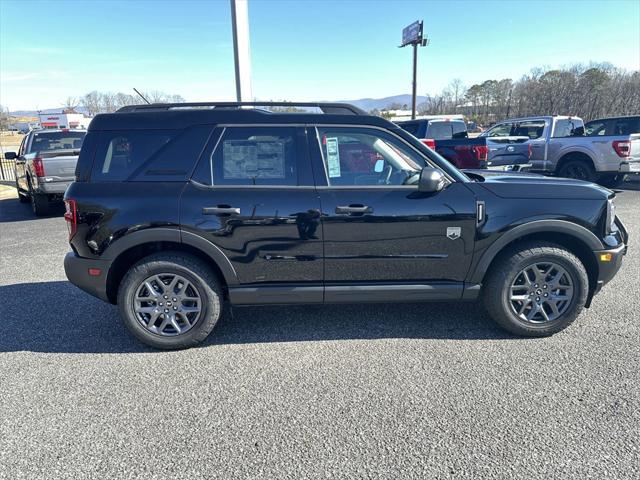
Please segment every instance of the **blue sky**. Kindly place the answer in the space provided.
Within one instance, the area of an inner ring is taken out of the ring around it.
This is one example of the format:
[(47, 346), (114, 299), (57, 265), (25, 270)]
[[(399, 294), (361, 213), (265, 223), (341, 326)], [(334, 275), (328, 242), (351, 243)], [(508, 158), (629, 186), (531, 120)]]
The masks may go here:
[[(578, 0), (434, 1), (249, 0), (254, 97), (261, 99), (312, 100), (334, 100), (379, 97), (411, 92), (411, 50), (398, 48), (402, 28), (416, 19), (423, 19), (431, 44), (419, 52), (418, 94), (437, 93), (453, 78), (460, 78), (467, 86), (487, 79), (518, 78), (535, 67), (556, 67), (574, 63), (607, 62), (627, 69), (640, 70), (640, 3), (636, 0), (584, 1)], [(229, 1), (200, 0), (192, 1), (145, 0), (141, 1), (24, 1), (0, 0), (0, 104), (13, 110), (59, 107), (68, 96), (80, 96), (92, 90), (132, 93), (132, 87), (181, 95), (191, 101), (235, 99)]]

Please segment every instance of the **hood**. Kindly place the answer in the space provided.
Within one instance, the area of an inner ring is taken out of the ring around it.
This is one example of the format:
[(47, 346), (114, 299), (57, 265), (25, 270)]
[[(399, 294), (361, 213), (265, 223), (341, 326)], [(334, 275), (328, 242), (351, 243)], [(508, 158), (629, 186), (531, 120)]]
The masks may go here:
[(493, 170), (463, 170), (464, 173), (477, 183), (494, 194), (503, 198), (527, 198), (536, 199), (540, 198), (553, 199), (606, 199), (615, 196), (614, 192), (596, 184), (579, 180), (546, 176), (523, 172), (509, 172)]

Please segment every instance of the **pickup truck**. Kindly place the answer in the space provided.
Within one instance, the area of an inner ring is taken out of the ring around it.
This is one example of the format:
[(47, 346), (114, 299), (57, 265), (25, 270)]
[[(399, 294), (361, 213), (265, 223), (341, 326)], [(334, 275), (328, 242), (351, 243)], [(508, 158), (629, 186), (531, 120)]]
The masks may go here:
[(458, 168), (467, 169), (482, 169), (490, 166), (528, 164), (529, 158), (529, 148), (525, 145), (520, 145), (515, 142), (521, 139), (515, 138), (509, 145), (505, 144), (510, 140), (502, 139), (503, 145), (499, 147), (495, 145), (491, 148), (486, 138), (468, 138), (467, 126), (464, 121), (453, 119), (418, 119), (409, 121), (397, 122), (399, 126), (413, 135)]
[(600, 183), (606, 186), (614, 186), (620, 182), (626, 174), (640, 172), (640, 134), (608, 135), (585, 135), (585, 126), (582, 118), (570, 116), (542, 116), (511, 119), (499, 123), (481, 134), (489, 143), (498, 140), (502, 137), (524, 136), (529, 138), (523, 144), (531, 148), (530, 171)]
[(86, 130), (52, 130), (32, 130), (24, 137), (18, 152), (5, 152), (5, 159), (14, 159), (16, 186), (20, 201), (24, 203), (30, 202), (34, 213), (39, 216), (49, 214), (51, 203), (60, 202), (68, 185), (74, 181), (76, 164), (81, 147), (86, 134)]

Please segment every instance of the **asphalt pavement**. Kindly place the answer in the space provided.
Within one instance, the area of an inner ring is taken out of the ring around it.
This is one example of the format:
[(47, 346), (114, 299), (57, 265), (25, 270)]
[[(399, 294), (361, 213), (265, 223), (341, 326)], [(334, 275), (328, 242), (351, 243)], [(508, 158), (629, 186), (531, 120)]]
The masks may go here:
[(140, 345), (121, 326), (116, 310), (67, 283), (61, 262), (67, 250), (67, 230), (60, 211), (50, 218), (36, 218), (5, 189), (0, 202), (0, 478), (274, 478), (285, 479), (318, 478), (630, 478), (640, 478), (640, 246), (640, 183), (619, 194), (617, 208), (631, 235), (631, 244), (621, 272), (568, 330), (547, 339), (517, 339), (494, 326), (478, 303), (235, 309), (235, 317), (222, 320), (205, 346), (181, 352), (158, 352)]

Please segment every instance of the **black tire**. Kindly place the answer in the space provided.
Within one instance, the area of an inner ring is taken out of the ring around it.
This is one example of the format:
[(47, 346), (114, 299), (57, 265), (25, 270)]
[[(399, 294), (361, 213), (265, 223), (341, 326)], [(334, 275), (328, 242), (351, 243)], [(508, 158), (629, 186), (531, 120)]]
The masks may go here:
[[(215, 326), (221, 315), (223, 300), (221, 283), (212, 270), (203, 262), (196, 257), (178, 252), (165, 252), (151, 255), (140, 260), (125, 274), (118, 291), (118, 305), (120, 316), (126, 328), (137, 338), (142, 342), (154, 348), (172, 350), (193, 347), (206, 339)], [(191, 328), (184, 333), (171, 336), (165, 336), (151, 331), (144, 326), (134, 310), (134, 305), (138, 289), (145, 280), (156, 274), (172, 274), (179, 275), (189, 281), (197, 291), (202, 303), (200, 315)]]
[(596, 178), (595, 170), (590, 162), (586, 160), (570, 160), (563, 164), (558, 171), (558, 176), (566, 178), (570, 178), (590, 182), (594, 182)]
[(624, 183), (626, 175), (622, 174), (603, 174), (598, 181), (599, 184), (608, 188), (614, 188), (618, 187)]
[[(486, 277), (483, 288), (483, 298), (486, 309), (495, 322), (506, 330), (517, 335), (532, 337), (542, 337), (551, 335), (565, 329), (575, 320), (582, 310), (586, 302), (589, 286), (588, 275), (582, 262), (571, 252), (556, 244), (539, 242), (522, 244), (506, 251), (491, 268)], [(563, 268), (570, 277), (573, 287), (573, 297), (568, 301), (564, 311), (555, 319), (540, 323), (535, 323), (519, 317), (512, 304), (510, 298), (511, 287), (520, 273), (530, 265), (543, 263), (551, 262)]]
[(22, 203), (29, 203), (30, 201), (29, 195), (23, 192), (19, 187), (17, 179), (16, 180), (16, 189), (18, 194), (19, 202)]
[(30, 193), (29, 197), (31, 202), (32, 210), (36, 216), (45, 216), (50, 213), (50, 209), (49, 200), (48, 196), (40, 194)]

